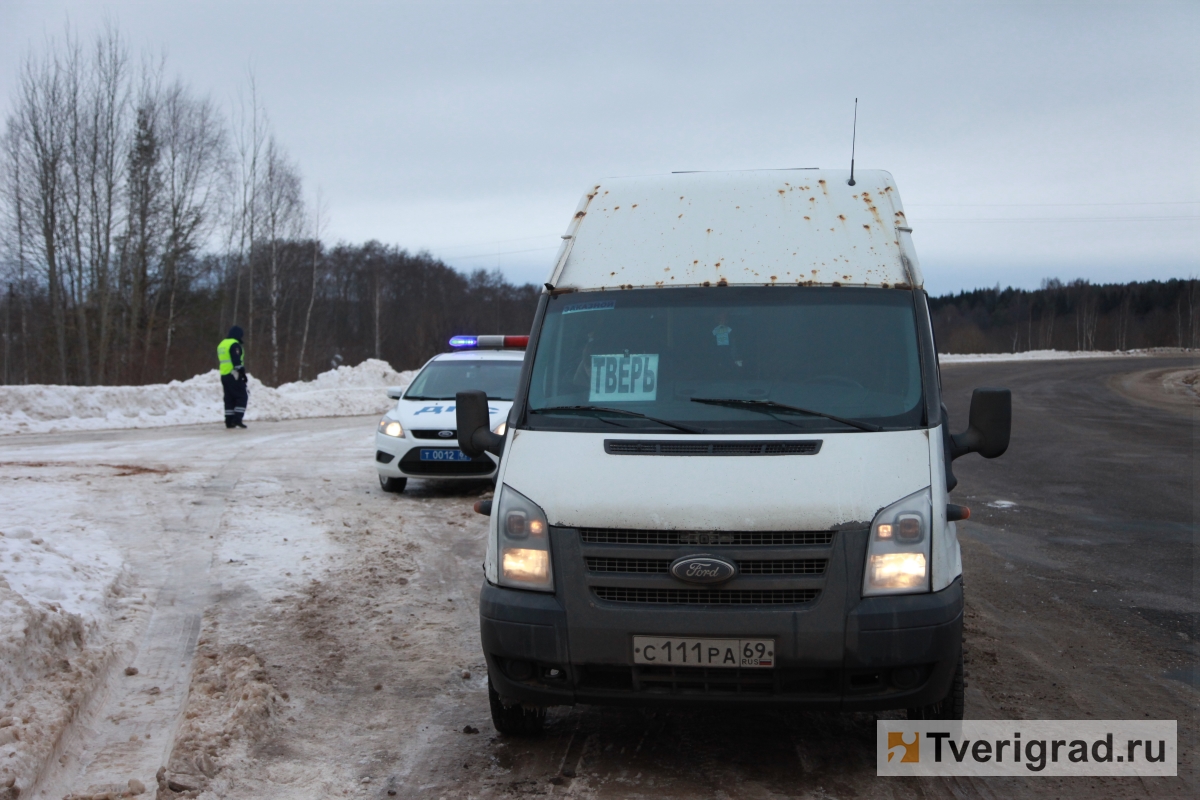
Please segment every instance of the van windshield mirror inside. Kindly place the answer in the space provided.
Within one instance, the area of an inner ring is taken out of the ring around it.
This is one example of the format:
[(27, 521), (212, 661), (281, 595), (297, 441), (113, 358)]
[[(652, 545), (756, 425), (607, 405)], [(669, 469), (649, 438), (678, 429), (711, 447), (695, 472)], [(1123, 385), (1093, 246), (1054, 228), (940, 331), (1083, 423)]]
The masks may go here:
[[(555, 407), (602, 406), (620, 408), (712, 433), (847, 431), (847, 425), (825, 416), (762, 414), (761, 407), (777, 403), (862, 423), (864, 429), (908, 429), (921, 425), (923, 404), (921, 370), (912, 293), (906, 290), (839, 287), (715, 287), (575, 293), (551, 297), (538, 339), (528, 396), (528, 426), (539, 429), (576, 430), (613, 429), (593, 416), (552, 411)], [(661, 427), (632, 417), (622, 422), (632, 428), (662, 431)], [(704, 403), (705, 398), (753, 402)]]
[(454, 400), (458, 391), (483, 390), (490, 400), (513, 400), (522, 365), (520, 361), (447, 360), (430, 362), (416, 377), (404, 395), (407, 400)]

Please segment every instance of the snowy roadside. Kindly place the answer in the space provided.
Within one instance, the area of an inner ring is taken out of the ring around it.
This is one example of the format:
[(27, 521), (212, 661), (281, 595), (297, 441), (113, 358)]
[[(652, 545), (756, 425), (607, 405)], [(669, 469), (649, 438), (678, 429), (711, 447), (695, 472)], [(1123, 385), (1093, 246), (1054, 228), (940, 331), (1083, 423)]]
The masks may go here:
[[(87, 387), (50, 385), (0, 386), (0, 434), (41, 433), (219, 423), (223, 418), (222, 391), (217, 370), (182, 381), (144, 386)], [(284, 384), (276, 388), (266, 387), (253, 375), (249, 378), (250, 398), (246, 417), (248, 421), (276, 420), (383, 413), (390, 404), (384, 390), (391, 385), (406, 386), (414, 377), (415, 371), (397, 372), (384, 361), (369, 359), (355, 366), (344, 366), (318, 375), (314, 380)]]
[(1150, 348), (1124, 351), (1078, 351), (1038, 350), (1010, 353), (956, 354), (939, 353), (939, 363), (943, 365), (966, 363), (1039, 361), (1083, 359), (1106, 358), (1131, 358), (1153, 356), (1189, 355), (1191, 351), (1178, 348)]

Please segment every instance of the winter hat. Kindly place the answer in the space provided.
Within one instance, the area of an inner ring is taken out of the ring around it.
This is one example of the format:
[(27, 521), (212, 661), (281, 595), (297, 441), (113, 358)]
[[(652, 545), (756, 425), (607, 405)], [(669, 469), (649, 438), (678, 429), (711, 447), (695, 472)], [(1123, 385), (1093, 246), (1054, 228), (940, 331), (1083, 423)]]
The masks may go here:
[(244, 332), (242, 328), (235, 325), (229, 330), (228, 337), (239, 341), (243, 340)]

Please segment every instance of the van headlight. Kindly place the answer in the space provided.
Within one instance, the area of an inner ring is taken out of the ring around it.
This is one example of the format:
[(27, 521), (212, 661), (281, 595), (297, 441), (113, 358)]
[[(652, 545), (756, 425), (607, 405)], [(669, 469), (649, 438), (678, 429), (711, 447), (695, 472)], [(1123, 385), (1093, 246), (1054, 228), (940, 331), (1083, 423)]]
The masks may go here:
[(500, 423), (493, 429), (493, 433), (494, 433), (500, 436), (504, 436), (506, 432), (507, 426), (506, 421)]
[(497, 519), (500, 559), (499, 580), (501, 585), (515, 588), (545, 591), (554, 591), (550, 559), (549, 530), (544, 512), (537, 505), (507, 485), (503, 485), (500, 494)]
[(902, 499), (879, 512), (873, 521), (867, 552), (863, 588), (863, 596), (929, 592), (930, 583), (930, 558), (932, 509), (931, 490), (927, 488)]
[(397, 421), (385, 417), (379, 422), (378, 431), (388, 436), (400, 438), (404, 437), (404, 432), (401, 424)]

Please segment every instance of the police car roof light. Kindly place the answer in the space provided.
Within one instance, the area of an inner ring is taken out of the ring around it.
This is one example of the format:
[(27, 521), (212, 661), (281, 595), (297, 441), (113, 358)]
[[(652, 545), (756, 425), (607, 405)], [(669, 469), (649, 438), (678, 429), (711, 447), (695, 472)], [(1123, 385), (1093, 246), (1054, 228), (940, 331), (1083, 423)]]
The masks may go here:
[(461, 348), (516, 348), (523, 349), (528, 346), (529, 336), (485, 335), (478, 336), (462, 335), (452, 337), (449, 341), (450, 347)]

